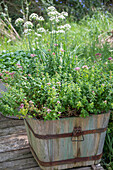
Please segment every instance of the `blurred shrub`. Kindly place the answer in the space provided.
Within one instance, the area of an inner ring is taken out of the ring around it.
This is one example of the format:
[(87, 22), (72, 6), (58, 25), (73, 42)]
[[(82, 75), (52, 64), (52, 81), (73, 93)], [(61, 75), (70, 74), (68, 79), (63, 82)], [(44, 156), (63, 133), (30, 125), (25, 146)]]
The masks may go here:
[(1, 5), (1, 7), (3, 11), (5, 10), (4, 3), (8, 6), (10, 18), (11, 16), (13, 24), (14, 22), (17, 18), (22, 17), (22, 5), (25, 6), (26, 6), (26, 2), (30, 3), (29, 4), (29, 13), (33, 13), (34, 12), (38, 14), (39, 15), (45, 15), (46, 17), (46, 8), (51, 5), (55, 6), (60, 13), (63, 10), (67, 11), (69, 13), (71, 21), (72, 20), (79, 20), (85, 16), (86, 14), (92, 15), (95, 9), (97, 8), (101, 8), (104, 10), (106, 10), (106, 8), (109, 10), (113, 10), (112, 5), (113, 7), (113, 3), (112, 0), (76, 0), (2, 0)]

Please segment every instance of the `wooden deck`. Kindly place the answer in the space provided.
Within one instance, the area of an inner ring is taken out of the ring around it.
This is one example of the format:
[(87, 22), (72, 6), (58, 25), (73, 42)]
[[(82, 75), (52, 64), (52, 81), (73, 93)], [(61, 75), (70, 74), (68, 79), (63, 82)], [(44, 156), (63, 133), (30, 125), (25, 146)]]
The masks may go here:
[[(23, 120), (19, 120), (3, 117), (0, 113), (0, 170), (41, 170), (38, 166), (37, 162), (34, 159), (30, 151), (28, 141), (24, 124)], [(103, 170), (103, 168), (99, 165), (95, 165), (97, 166), (90, 167), (76, 168), (71, 169), (73, 170)]]

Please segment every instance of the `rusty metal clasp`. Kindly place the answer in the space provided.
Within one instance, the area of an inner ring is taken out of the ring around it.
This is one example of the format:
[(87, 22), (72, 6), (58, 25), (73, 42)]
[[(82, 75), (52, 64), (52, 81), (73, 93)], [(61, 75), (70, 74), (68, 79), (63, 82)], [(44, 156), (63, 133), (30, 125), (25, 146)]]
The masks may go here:
[[(74, 127), (72, 134), (71, 142), (72, 140), (72, 142), (79, 141), (84, 141), (84, 136), (83, 136), (81, 127), (80, 126), (78, 127)], [(76, 137), (80, 137), (78, 136), (82, 136), (82, 139), (80, 140), (76, 140), (72, 138)]]

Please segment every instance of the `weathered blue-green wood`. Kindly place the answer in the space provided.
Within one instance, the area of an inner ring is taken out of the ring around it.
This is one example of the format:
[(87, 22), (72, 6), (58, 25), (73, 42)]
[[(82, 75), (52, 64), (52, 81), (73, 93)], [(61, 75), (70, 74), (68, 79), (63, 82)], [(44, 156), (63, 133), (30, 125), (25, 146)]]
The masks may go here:
[[(27, 126), (26, 124), (26, 126), (27, 132), (30, 143), (36, 153), (38, 157), (41, 161), (46, 162), (56, 161), (74, 158), (77, 157), (86, 157), (101, 154), (103, 147), (105, 135), (105, 132), (103, 133), (90, 134), (84, 135), (84, 141), (80, 142), (73, 142), (72, 143), (71, 138), (64, 138), (54, 139), (44, 140), (33, 137), (35, 136), (29, 130)], [(34, 131), (35, 133), (43, 135), (52, 134), (59, 134), (68, 133), (72, 132), (74, 127), (79, 127), (79, 126), (84, 130), (89, 130), (101, 128), (105, 128), (107, 126), (109, 119), (110, 113), (106, 113), (108, 114), (95, 115), (85, 118), (76, 117), (72, 118), (67, 118), (58, 120), (50, 121), (42, 121), (27, 118), (27, 120)], [(59, 165), (60, 166), (50, 167), (43, 167), (41, 166), (42, 169), (47, 170), (53, 170), (54, 168), (59, 169), (64, 169), (68, 168), (86, 166), (95, 164), (95, 161), (86, 161), (88, 162), (81, 162), (73, 164)], [(81, 136), (77, 138), (74, 138), (80, 140)], [(96, 162), (100, 162), (98, 161), (96, 161)]]

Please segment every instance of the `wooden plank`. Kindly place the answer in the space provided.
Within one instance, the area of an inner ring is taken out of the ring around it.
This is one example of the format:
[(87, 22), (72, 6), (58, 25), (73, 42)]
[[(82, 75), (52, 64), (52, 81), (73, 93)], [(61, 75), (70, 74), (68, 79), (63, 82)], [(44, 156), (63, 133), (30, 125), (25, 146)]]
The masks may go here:
[(28, 139), (26, 135), (20, 134), (15, 134), (17, 135), (14, 134), (12, 135), (11, 135), (0, 137), (0, 152), (4, 152), (11, 151), (18, 149), (27, 148), (29, 147), (28, 143)]
[(26, 132), (25, 127), (26, 126), (17, 126), (13, 127), (8, 127), (4, 129), (0, 129), (0, 136), (5, 136), (13, 134), (21, 133), (25, 133)]
[(23, 169), (25, 170), (42, 170), (38, 167), (37, 169), (37, 167), (33, 167), (33, 168), (28, 169), (30, 168), (25, 169), (27, 168)]
[(9, 129), (9, 127), (22, 126), (23, 125), (24, 127), (24, 121), (22, 120), (18, 120), (8, 119), (10, 120), (6, 119), (8, 121), (6, 122), (7, 121), (0, 122), (0, 129), (4, 129), (8, 127)]
[[(101, 154), (103, 151), (104, 144), (105, 140), (106, 132), (100, 134), (100, 139), (98, 145), (97, 154)], [(107, 126), (108, 125), (109, 117), (106, 115), (104, 115), (104, 117), (103, 121), (100, 122), (102, 127)], [(95, 161), (95, 164), (99, 163), (98, 162), (98, 161), (99, 160)]]
[(0, 163), (0, 170), (20, 170), (27, 169), (30, 168), (28, 169), (35, 167), (37, 167), (37, 170), (41, 170), (37, 165), (37, 164), (34, 159), (33, 156), (32, 158), (20, 159), (11, 161), (3, 162)]
[[(70, 170), (93, 170), (92, 167), (79, 167), (81, 168), (77, 168), (67, 169)], [(100, 166), (95, 168), (98, 168), (95, 170), (105, 170)], [(37, 170), (37, 167), (33, 167), (35, 168), (26, 169), (27, 170)], [(25, 169), (24, 169), (24, 170), (25, 170)]]
[(10, 150), (6, 152), (1, 152), (0, 155), (0, 163), (9, 161), (13, 161), (21, 159), (32, 158), (33, 157), (30, 151), (29, 147), (27, 148), (25, 148), (17, 150)]

